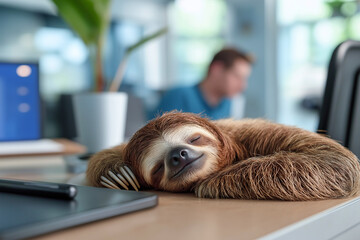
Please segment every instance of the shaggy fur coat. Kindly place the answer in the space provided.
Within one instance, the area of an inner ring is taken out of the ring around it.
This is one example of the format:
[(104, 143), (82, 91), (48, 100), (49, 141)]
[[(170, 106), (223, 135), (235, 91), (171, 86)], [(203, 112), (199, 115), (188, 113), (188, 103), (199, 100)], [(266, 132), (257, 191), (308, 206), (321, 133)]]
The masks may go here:
[(126, 165), (131, 169), (139, 182), (142, 189), (154, 189), (175, 192), (194, 192), (198, 197), (215, 198), (264, 199), (297, 200), (312, 200), (351, 197), (360, 193), (360, 166), (357, 157), (351, 152), (335, 141), (323, 135), (259, 119), (232, 120), (230, 119), (211, 121), (194, 114), (172, 112), (163, 115), (151, 121), (134, 135), (128, 143), (97, 153), (90, 159), (87, 172), (87, 181), (94, 186), (101, 186), (100, 181), (101, 176), (108, 176), (109, 171), (118, 172), (121, 166)]

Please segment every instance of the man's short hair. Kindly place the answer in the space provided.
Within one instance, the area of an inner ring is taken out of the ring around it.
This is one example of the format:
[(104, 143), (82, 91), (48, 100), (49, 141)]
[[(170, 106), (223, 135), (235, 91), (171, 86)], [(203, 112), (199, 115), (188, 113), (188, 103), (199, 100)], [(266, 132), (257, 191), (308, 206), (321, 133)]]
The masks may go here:
[(244, 52), (238, 50), (234, 48), (224, 48), (214, 55), (214, 56), (209, 66), (209, 71), (213, 63), (217, 62), (221, 62), (224, 66), (225, 68), (229, 68), (233, 65), (236, 60), (240, 59), (245, 61), (250, 64), (254, 63), (254, 59), (251, 55)]

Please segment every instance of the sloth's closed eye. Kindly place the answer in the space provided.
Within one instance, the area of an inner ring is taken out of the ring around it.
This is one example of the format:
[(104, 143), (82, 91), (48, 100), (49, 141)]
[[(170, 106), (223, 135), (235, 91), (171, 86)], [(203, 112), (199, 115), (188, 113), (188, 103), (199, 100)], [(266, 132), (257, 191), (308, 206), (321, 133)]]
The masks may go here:
[(197, 136), (193, 138), (190, 140), (190, 143), (194, 143), (195, 142), (201, 138), (201, 136)]
[(153, 173), (153, 175), (154, 175), (160, 172), (160, 170), (162, 170), (164, 166), (164, 164), (160, 164), (157, 168)]

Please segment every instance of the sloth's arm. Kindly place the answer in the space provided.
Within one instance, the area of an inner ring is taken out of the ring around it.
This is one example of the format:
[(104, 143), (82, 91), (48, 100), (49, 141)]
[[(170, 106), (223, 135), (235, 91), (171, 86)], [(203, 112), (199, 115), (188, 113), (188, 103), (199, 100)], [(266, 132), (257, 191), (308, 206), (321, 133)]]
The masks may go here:
[(212, 175), (195, 186), (195, 193), (197, 197), (215, 198), (267, 199), (296, 200), (312, 200), (347, 197), (356, 195), (360, 193), (360, 168), (356, 157), (349, 156), (345, 156), (341, 154), (322, 152), (314, 153), (313, 155), (284, 152), (280, 152), (275, 154), (261, 157), (255, 157), (235, 163)]
[(197, 184), (194, 189), (197, 197), (222, 198), (267, 199), (298, 200), (308, 200), (338, 198), (356, 195), (360, 193), (360, 165), (356, 156), (338, 143), (324, 136), (293, 127), (289, 127), (260, 120), (231, 121), (225, 120), (216, 123), (229, 135), (236, 145), (240, 146), (247, 151), (230, 165), (210, 176)]
[(345, 152), (342, 146), (334, 141), (322, 135), (304, 130), (299, 128), (287, 126), (270, 122), (262, 119), (248, 119), (239, 121), (227, 120), (214, 121), (215, 123), (224, 133), (229, 135), (232, 140), (237, 146), (241, 146), (245, 151), (239, 160), (254, 157), (270, 155), (283, 151), (288, 152), (305, 153), (314, 150)]
[(119, 172), (120, 167), (124, 166), (123, 157), (123, 152), (126, 144), (122, 144), (122, 145), (109, 149), (104, 150), (97, 153), (92, 157), (91, 157), (89, 161), (88, 166), (86, 173), (86, 177), (88, 182), (91, 186), (101, 187), (100, 180), (101, 176), (108, 176), (108, 170), (115, 172), (113, 173)]

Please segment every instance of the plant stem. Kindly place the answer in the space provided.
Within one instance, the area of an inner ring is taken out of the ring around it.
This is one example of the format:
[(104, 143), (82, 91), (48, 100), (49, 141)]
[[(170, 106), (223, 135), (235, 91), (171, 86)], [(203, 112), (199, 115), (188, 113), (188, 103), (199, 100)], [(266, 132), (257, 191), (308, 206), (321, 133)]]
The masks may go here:
[(146, 43), (166, 33), (168, 28), (164, 28), (159, 31), (153, 34), (143, 38), (134, 44), (128, 47), (122, 60), (118, 66), (115, 77), (114, 78), (111, 83), (109, 90), (109, 92), (115, 92), (119, 90), (122, 81), (125, 73), (125, 70), (128, 58), (132, 52)]
[(104, 87), (103, 71), (102, 64), (102, 41), (98, 41), (96, 48), (95, 67), (95, 90), (96, 92), (100, 92), (103, 91)]
[(110, 92), (116, 92), (118, 91), (124, 76), (127, 63), (127, 62), (129, 55), (130, 54), (126, 53), (119, 65), (117, 69), (115, 77), (110, 86), (109, 91)]

